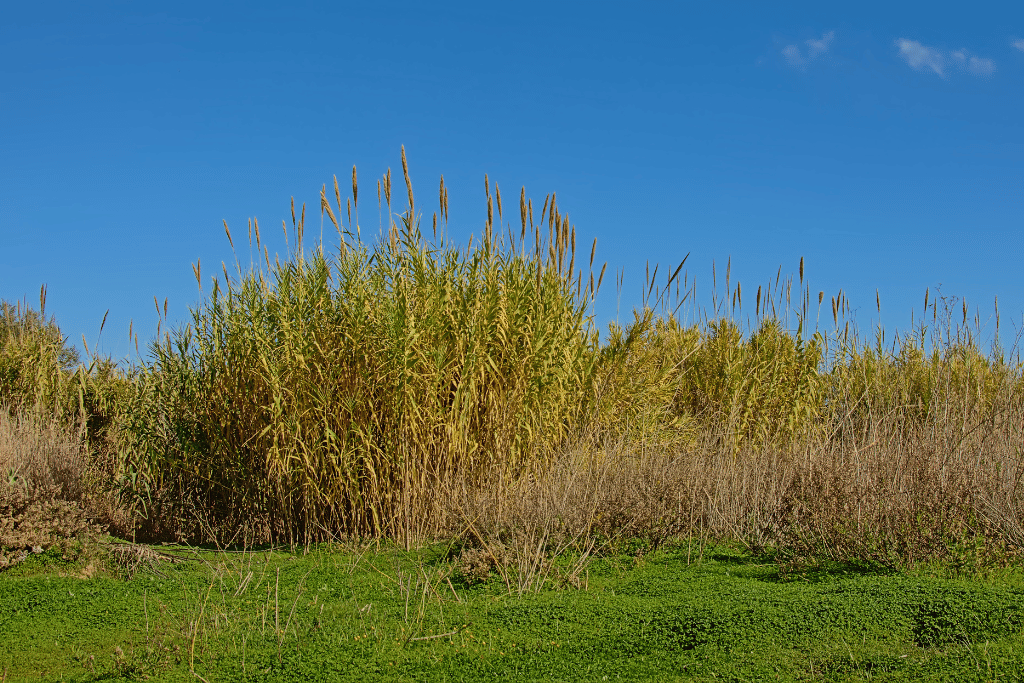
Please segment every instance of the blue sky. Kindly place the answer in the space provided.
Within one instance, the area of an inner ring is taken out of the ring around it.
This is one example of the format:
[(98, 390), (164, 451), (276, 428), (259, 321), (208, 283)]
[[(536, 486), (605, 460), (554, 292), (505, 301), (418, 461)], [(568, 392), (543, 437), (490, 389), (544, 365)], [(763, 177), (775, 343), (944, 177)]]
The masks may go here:
[[(198, 295), (190, 264), (200, 257), (208, 274), (232, 258), (221, 221), (242, 235), (252, 215), (269, 228), (288, 216), (289, 198), (316, 207), (320, 186), (357, 165), (365, 198), (388, 167), (400, 171), (399, 145), (406, 146), (417, 195), (431, 211), (440, 173), (450, 187), (450, 233), (462, 243), (484, 226), (484, 172), (511, 198), (524, 186), (537, 203), (553, 189), (584, 242), (598, 238), (598, 258), (626, 275), (620, 303), (610, 276), (598, 300), (597, 319), (603, 325), (638, 304), (646, 262), (674, 264), (689, 252), (688, 273), (709, 290), (712, 264), (732, 259), (732, 278), (749, 294), (778, 272), (793, 273), (804, 256), (810, 286), (831, 296), (842, 287), (864, 326), (876, 321), (875, 290), (880, 290), (886, 329), (906, 328), (929, 287), (966, 300), (987, 319), (997, 295), (1004, 328), (1020, 327), (1024, 298), (1021, 286), (1024, 224), (1024, 6), (1017, 3), (601, 3), (232, 3), (56, 2), (7, 6), (0, 35), (0, 299), (37, 301), (40, 284), (48, 285), (48, 307), (71, 339), (94, 342), (105, 311), (111, 312), (99, 347), (119, 357), (128, 354), (129, 320), (144, 341), (156, 331), (153, 297), (168, 298), (171, 321), (183, 321)], [(377, 209), (363, 198), (362, 226), (377, 227)]]

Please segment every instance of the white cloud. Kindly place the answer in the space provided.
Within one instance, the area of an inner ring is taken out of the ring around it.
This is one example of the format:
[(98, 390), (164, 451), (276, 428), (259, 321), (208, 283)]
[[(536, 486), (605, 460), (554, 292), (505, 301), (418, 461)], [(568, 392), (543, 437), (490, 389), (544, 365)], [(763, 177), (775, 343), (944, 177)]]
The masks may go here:
[(930, 70), (944, 78), (944, 59), (940, 51), (927, 47), (916, 41), (903, 38), (895, 40), (901, 55), (912, 69), (920, 70)]
[(920, 71), (930, 70), (945, 79), (946, 74), (946, 65), (948, 61), (960, 68), (978, 76), (989, 76), (997, 70), (994, 60), (973, 55), (966, 48), (950, 52), (947, 56), (937, 49), (925, 46), (916, 41), (902, 38), (895, 41), (901, 55), (911, 68)]
[(1024, 51), (1024, 39), (1019, 39), (1012, 42), (1012, 46), (1021, 51)]
[(807, 56), (805, 57), (798, 44), (791, 44), (784, 47), (781, 51), (782, 55), (791, 66), (798, 67), (803, 66), (812, 61), (829, 50), (830, 46), (834, 39), (835, 35), (835, 31), (830, 31), (822, 35), (821, 39), (810, 39), (804, 42), (807, 46)]
[(788, 45), (781, 50), (783, 55), (791, 66), (802, 66), (805, 62), (799, 49), (796, 45)]
[(808, 46), (809, 59), (814, 59), (819, 55), (827, 52), (834, 39), (835, 33), (834, 31), (829, 31), (823, 35), (821, 39), (812, 39), (805, 41)]
[(991, 59), (971, 56), (968, 61), (968, 67), (970, 71), (976, 75), (982, 75), (986, 76), (994, 73), (996, 69), (994, 61)]
[(995, 72), (996, 68), (994, 61), (990, 59), (978, 57), (971, 55), (965, 48), (951, 53), (951, 56), (961, 68), (967, 70), (976, 75), (983, 76), (988, 76)]

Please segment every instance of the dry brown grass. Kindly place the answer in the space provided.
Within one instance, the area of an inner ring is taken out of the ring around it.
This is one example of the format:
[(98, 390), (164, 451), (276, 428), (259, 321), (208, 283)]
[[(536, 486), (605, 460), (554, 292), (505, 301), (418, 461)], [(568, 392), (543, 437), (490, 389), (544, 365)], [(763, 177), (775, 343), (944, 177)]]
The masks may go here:
[(27, 495), (35, 497), (44, 492), (68, 500), (81, 500), (86, 494), (85, 486), (87, 461), (85, 444), (79, 433), (70, 429), (56, 418), (45, 418), (32, 411), (16, 411), (12, 414), (6, 410), (0, 410), (0, 470), (4, 475), (4, 485), (23, 489)]
[(81, 429), (70, 429), (58, 416), (43, 417), (37, 411), (21, 410), (10, 412), (0, 408), (0, 548), (0, 568), (19, 561), (30, 552), (40, 552), (55, 544), (66, 546), (73, 540), (93, 536), (105, 528), (124, 529), (130, 526), (127, 514), (117, 504), (116, 497), (104, 487), (104, 476), (96, 468)]
[(623, 440), (596, 453), (566, 452), (543, 473), (505, 487), (499, 482), (447, 492), (435, 512), (447, 509), (451, 532), (461, 525), (478, 549), (488, 550), (491, 564), (522, 562), (524, 558), (552, 557), (569, 548), (588, 555), (608, 542), (642, 539), (650, 550), (670, 540), (687, 539), (696, 558), (708, 540), (734, 540), (759, 553), (768, 551), (790, 566), (823, 561), (874, 561), (893, 567), (938, 560), (977, 566), (1014, 560), (1024, 548), (1024, 506), (1017, 487), (1022, 471), (1020, 445), (1024, 414), (1018, 409), (969, 443), (934, 430), (908, 429), (897, 420), (878, 426), (866, 437), (807, 442), (784, 449), (746, 449), (736, 454), (715, 434), (707, 434), (697, 443), (674, 448), (664, 446), (649, 448)]
[(30, 551), (40, 552), (54, 543), (73, 538), (89, 530), (90, 524), (83, 504), (88, 495), (85, 486), (87, 466), (82, 440), (62, 427), (57, 420), (45, 420), (28, 412), (20, 411), (12, 416), (5, 410), (0, 410), (0, 488), (0, 567), (19, 561)]

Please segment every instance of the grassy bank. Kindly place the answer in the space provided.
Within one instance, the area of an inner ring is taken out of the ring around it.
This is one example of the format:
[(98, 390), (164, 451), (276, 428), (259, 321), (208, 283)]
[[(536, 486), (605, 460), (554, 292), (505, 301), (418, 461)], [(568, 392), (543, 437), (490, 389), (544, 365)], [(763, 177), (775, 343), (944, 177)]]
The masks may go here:
[(683, 543), (645, 554), (639, 544), (593, 560), (572, 589), (563, 584), (573, 572), (573, 558), (565, 557), (550, 570), (541, 589), (520, 594), (505, 572), (493, 571), (489, 577), (452, 554), (450, 546), (434, 546), (412, 553), (398, 549), (311, 549), (307, 554), (272, 551), (198, 554), (165, 546), (165, 556), (186, 560), (177, 564), (150, 556), (130, 579), (98, 571), (89, 579), (58, 575), (82, 573), (83, 563), (62, 566), (55, 555), (34, 556), (0, 582), (0, 629), (6, 639), (0, 666), (7, 680), (473, 680), (887, 680), (1018, 680), (1024, 676), (1024, 586), (1018, 573), (1005, 571), (966, 580), (943, 570), (898, 573), (875, 565), (831, 563), (811, 572), (781, 573), (778, 565), (734, 548)]

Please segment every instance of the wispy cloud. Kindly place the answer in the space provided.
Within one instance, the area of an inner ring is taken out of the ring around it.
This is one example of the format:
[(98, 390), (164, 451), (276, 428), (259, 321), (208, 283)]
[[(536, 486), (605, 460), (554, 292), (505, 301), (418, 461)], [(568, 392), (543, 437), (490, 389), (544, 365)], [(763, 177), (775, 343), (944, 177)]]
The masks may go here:
[(993, 60), (970, 55), (966, 50), (960, 50), (951, 53), (951, 56), (960, 67), (965, 69), (976, 75), (987, 76), (993, 74), (996, 68)]
[(1012, 46), (1021, 51), (1024, 52), (1024, 39), (1019, 39), (1012, 42)]
[(810, 39), (803, 42), (806, 46), (806, 55), (797, 44), (786, 45), (781, 51), (788, 64), (795, 67), (801, 67), (813, 61), (829, 50), (835, 36), (835, 31), (830, 31), (822, 35), (821, 39)]
[(901, 55), (911, 68), (918, 70), (930, 70), (944, 78), (945, 61), (940, 51), (925, 46), (916, 41), (902, 38), (896, 41)]
[(805, 61), (799, 49), (796, 45), (788, 45), (782, 49), (782, 54), (791, 66), (799, 66), (804, 65)]
[(980, 58), (972, 56), (969, 60), (969, 67), (971, 71), (977, 75), (990, 75), (995, 72), (996, 68), (995, 63), (992, 59), (986, 58)]
[(901, 56), (911, 68), (920, 71), (930, 71), (945, 79), (947, 73), (947, 65), (951, 64), (961, 69), (978, 76), (989, 76), (997, 70), (994, 60), (973, 55), (965, 49), (958, 50), (946, 54), (938, 49), (926, 46), (917, 41), (901, 38), (895, 41)]
[(806, 41), (808, 48), (808, 58), (813, 60), (818, 56), (828, 51), (830, 46), (834, 39), (835, 35), (835, 31), (829, 31), (823, 35), (821, 39), (811, 39)]

